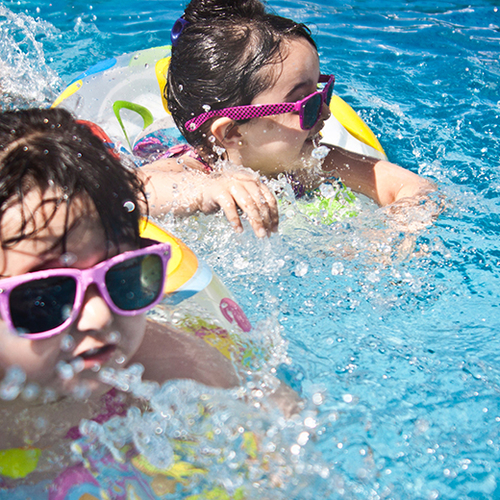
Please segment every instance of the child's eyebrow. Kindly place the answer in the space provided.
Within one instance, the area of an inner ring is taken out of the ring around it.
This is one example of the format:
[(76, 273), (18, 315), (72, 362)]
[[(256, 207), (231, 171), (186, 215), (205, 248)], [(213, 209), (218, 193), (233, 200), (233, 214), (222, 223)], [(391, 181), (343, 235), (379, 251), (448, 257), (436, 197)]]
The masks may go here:
[[(78, 227), (81, 222), (81, 218), (77, 218), (66, 226), (64, 231), (55, 241), (51, 246), (44, 251), (41, 255), (44, 255), (52, 252), (62, 245), (64, 240), (67, 239), (70, 234)], [(50, 238), (49, 234), (45, 238)]]
[(285, 95), (285, 99), (288, 99), (295, 95), (299, 91), (304, 90), (308, 90), (313, 86), (315, 86), (315, 81), (314, 83), (313, 79), (309, 79), (306, 81), (302, 81), (298, 83)]

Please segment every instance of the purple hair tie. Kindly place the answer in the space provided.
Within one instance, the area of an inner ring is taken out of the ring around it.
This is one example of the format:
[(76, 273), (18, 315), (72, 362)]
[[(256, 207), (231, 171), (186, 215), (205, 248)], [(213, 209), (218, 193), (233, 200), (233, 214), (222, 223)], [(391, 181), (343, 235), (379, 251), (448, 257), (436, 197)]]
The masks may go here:
[(175, 47), (177, 46), (179, 37), (180, 37), (185, 27), (190, 24), (190, 23), (183, 18), (184, 17), (179, 17), (174, 24), (171, 31), (170, 37), (172, 46)]

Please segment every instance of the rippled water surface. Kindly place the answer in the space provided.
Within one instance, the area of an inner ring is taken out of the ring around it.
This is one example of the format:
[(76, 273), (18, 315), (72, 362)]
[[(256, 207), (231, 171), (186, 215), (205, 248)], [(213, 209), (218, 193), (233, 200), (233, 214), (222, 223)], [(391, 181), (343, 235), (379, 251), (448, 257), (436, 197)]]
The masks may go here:
[[(437, 182), (440, 193), (431, 200), (445, 208), (432, 225), (408, 231), (408, 214), (403, 210), (398, 224), (390, 213), (362, 199), (359, 216), (326, 226), (301, 214), (294, 205), (282, 215), (280, 235), (264, 242), (256, 240), (248, 229), (242, 236), (233, 235), (222, 217), (194, 217), (185, 222), (164, 221), (215, 269), (243, 304), (252, 322), (277, 329), (287, 342), (289, 363), (279, 368), (281, 374), (307, 401), (316, 421), (307, 444), (297, 436), (304, 431), (303, 420), (280, 428), (277, 442), (290, 472), (287, 487), (262, 478), (262, 490), (271, 498), (328, 498), (462, 499), (500, 498), (500, 380), (499, 299), (500, 91), (500, 13), (496, 1), (321, 1), (270, 1), (275, 12), (309, 24), (319, 46), (323, 71), (336, 73), (336, 92), (353, 106), (376, 133), (391, 160)], [(167, 1), (31, 2), (0, 2), (0, 84), (4, 92), (3, 107), (49, 104), (72, 78), (99, 60), (145, 47), (167, 43), (170, 27), (183, 10), (180, 2)], [(266, 431), (273, 427), (272, 418), (235, 407), (232, 413)], [(247, 478), (250, 498), (263, 498), (249, 474)], [(236, 484), (241, 469), (224, 469), (223, 473)]]

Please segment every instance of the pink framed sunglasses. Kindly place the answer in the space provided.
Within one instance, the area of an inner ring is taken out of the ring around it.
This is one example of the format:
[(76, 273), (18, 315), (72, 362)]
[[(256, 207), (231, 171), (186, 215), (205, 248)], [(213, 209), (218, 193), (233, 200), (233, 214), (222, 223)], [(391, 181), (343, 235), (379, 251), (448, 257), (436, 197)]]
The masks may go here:
[(96, 285), (102, 297), (112, 312), (124, 316), (134, 316), (149, 310), (161, 301), (166, 277), (167, 264), (170, 257), (170, 244), (143, 240), (148, 246), (142, 249), (124, 252), (87, 269), (63, 268), (42, 270), (0, 280), (0, 312), (9, 329), (20, 336), (32, 339), (45, 339), (61, 333), (77, 318), (82, 307), (86, 290), (92, 284)]
[(323, 88), (298, 101), (290, 103), (264, 104), (258, 105), (245, 105), (214, 110), (202, 113), (186, 122), (185, 126), (188, 131), (195, 131), (204, 123), (211, 118), (216, 117), (226, 117), (236, 120), (241, 120), (283, 114), (290, 112), (298, 112), (300, 119), (300, 125), (303, 130), (310, 130), (317, 124), (321, 116), (322, 106), (325, 103), (329, 106), (333, 91), (334, 83), (335, 79), (334, 75), (321, 75), (317, 84), (325, 84)]

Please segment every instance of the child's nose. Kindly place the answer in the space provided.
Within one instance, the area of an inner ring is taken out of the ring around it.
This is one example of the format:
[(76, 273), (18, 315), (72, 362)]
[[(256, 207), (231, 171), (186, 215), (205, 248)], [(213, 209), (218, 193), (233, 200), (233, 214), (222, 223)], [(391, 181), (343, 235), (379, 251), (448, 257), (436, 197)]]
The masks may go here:
[(86, 291), (81, 311), (78, 319), (76, 325), (79, 331), (101, 330), (109, 326), (113, 319), (113, 314), (95, 285), (91, 285)]

